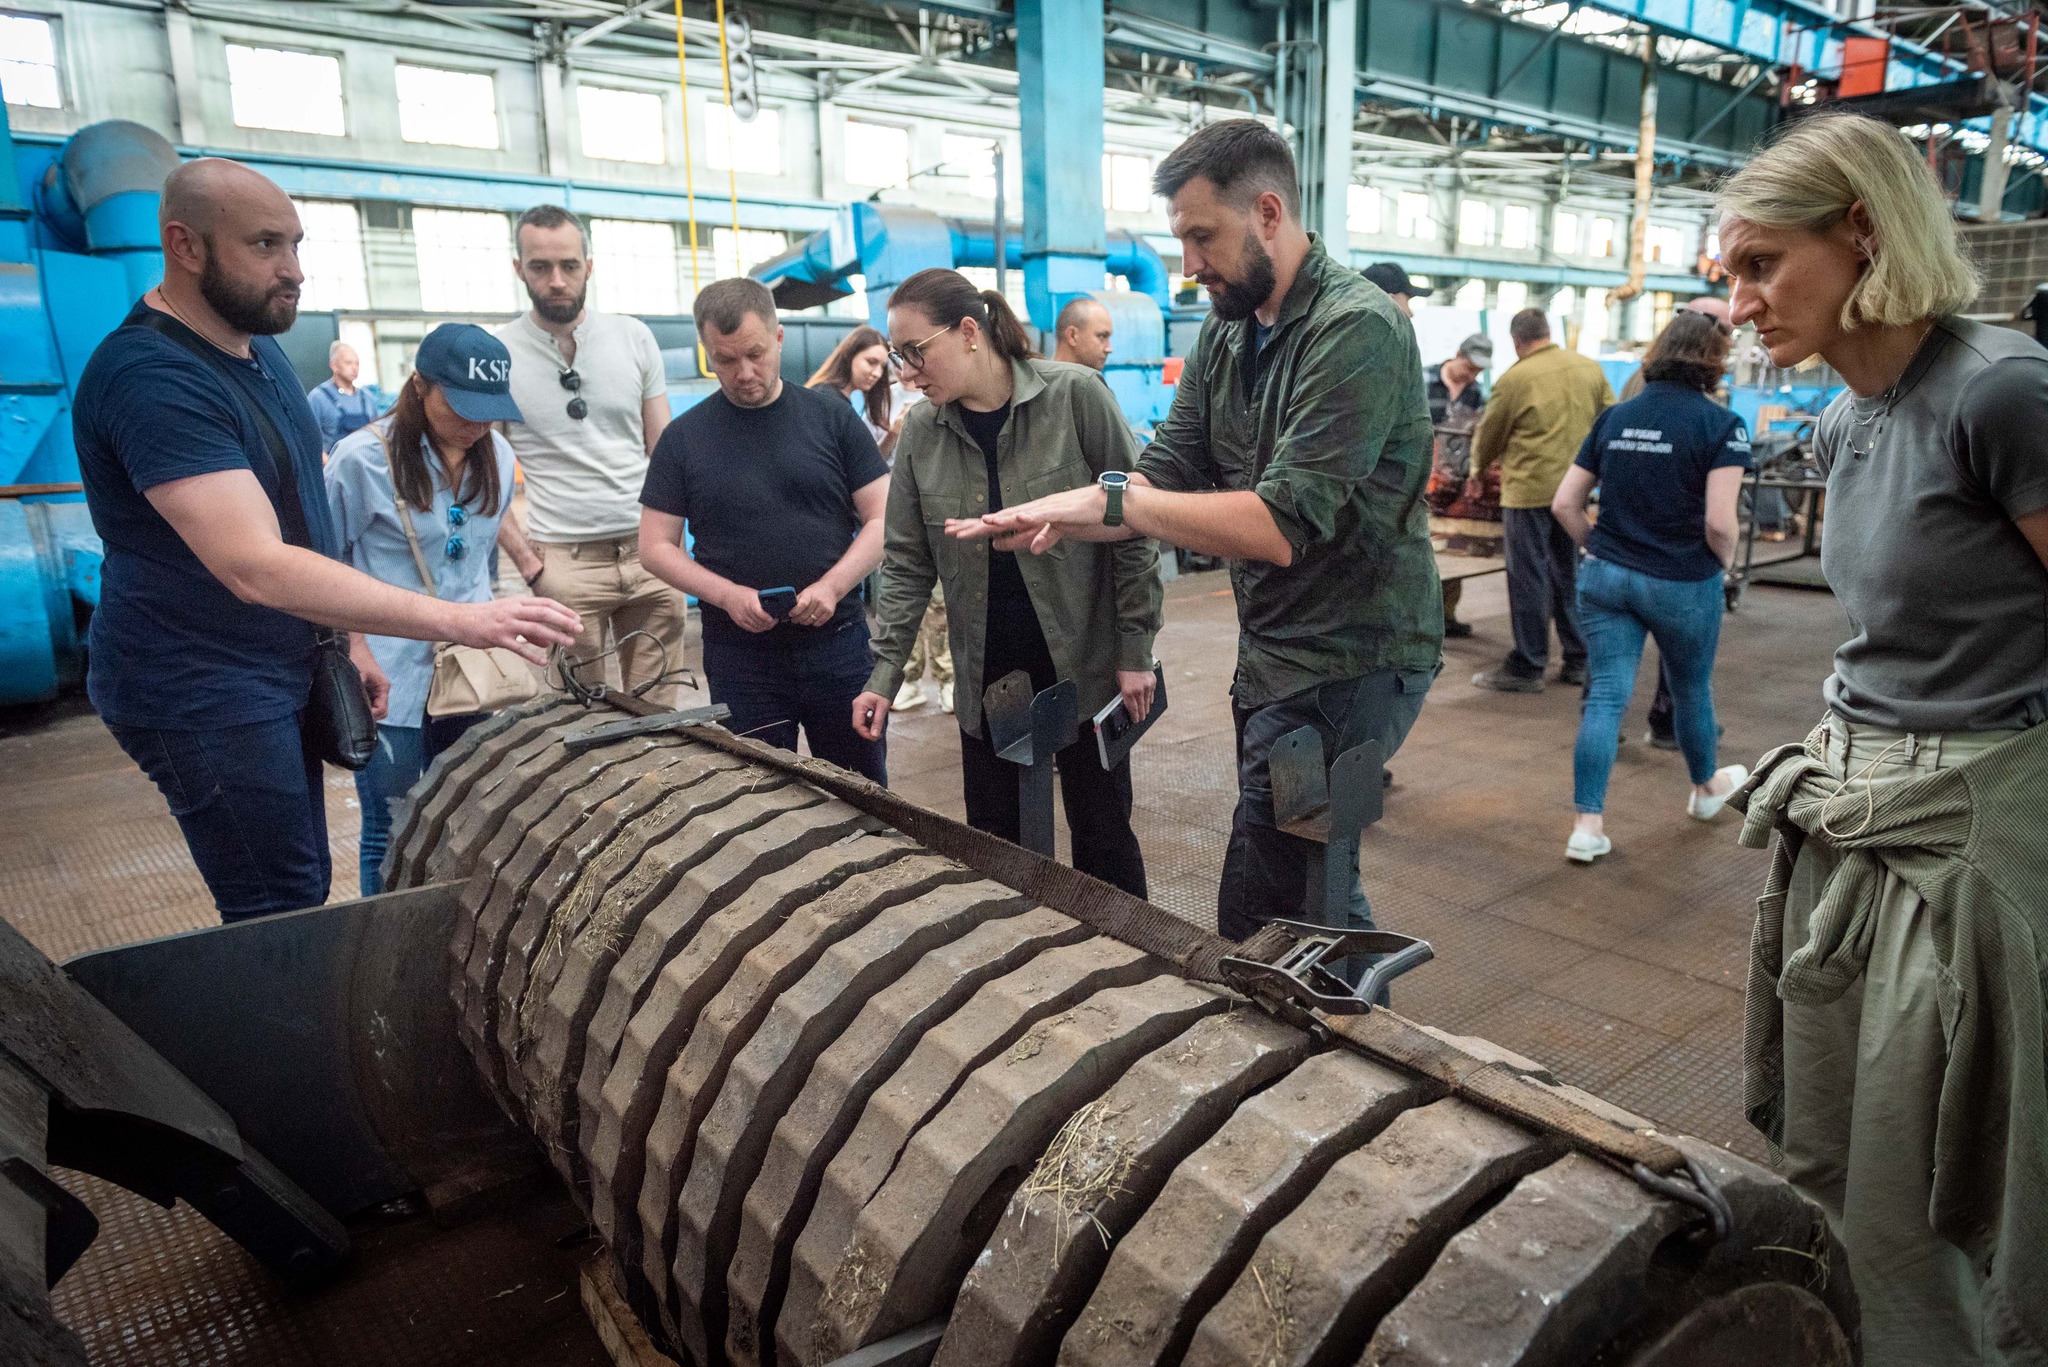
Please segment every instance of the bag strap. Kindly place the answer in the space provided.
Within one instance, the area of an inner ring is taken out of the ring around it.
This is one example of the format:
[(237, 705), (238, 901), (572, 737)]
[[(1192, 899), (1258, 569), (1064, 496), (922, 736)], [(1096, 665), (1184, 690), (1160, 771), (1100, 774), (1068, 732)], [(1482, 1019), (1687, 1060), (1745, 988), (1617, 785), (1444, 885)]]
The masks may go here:
[[(439, 597), (435, 580), (424, 558), (407, 501), (397, 491), (394, 478), (393, 483), (393, 494), (395, 506), (410, 549), (424, 586), (430, 596)], [(391, 453), (387, 434), (372, 427), (373, 432), (385, 450), (388, 470)]]
[(219, 375), (235, 404), (253, 419), (272, 462), (273, 474), (279, 486), (278, 507), (281, 525), (288, 543), (309, 550), (314, 548), (298, 484), (297, 467), (282, 436), (260, 404), (249, 403), (239, 380), (230, 369), (225, 353), (167, 315), (145, 306), (141, 318), (132, 320), (131, 325), (144, 327), (163, 335), (192, 353)]

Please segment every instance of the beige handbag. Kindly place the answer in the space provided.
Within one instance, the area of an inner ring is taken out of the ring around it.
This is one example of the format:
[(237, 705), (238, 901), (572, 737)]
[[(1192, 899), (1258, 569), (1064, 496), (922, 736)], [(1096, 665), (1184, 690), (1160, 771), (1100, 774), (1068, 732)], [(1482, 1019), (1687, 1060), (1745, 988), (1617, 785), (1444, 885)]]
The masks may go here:
[[(504, 648), (479, 648), (444, 642), (434, 646), (432, 682), (425, 708), (427, 716), (440, 717), (493, 711), (533, 699), (540, 693), (540, 681), (533, 668), (515, 651)], [(438, 597), (435, 581), (423, 556), (407, 503), (394, 493), (395, 504), (413, 556), (427, 592)]]

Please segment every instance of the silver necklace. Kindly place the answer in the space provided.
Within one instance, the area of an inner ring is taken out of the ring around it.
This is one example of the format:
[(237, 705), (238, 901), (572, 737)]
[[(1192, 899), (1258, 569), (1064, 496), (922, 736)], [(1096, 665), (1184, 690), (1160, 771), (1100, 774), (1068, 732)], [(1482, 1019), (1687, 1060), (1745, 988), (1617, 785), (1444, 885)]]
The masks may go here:
[[(1898, 389), (1896, 384), (1880, 395), (1880, 405), (1872, 414), (1860, 415), (1853, 400), (1844, 438), (1852, 457), (1859, 460), (1870, 455), (1875, 449), (1884, 429), (1884, 423), (1897, 399)], [(1862, 428), (1870, 428), (1868, 444), (1859, 448), (1856, 434)]]

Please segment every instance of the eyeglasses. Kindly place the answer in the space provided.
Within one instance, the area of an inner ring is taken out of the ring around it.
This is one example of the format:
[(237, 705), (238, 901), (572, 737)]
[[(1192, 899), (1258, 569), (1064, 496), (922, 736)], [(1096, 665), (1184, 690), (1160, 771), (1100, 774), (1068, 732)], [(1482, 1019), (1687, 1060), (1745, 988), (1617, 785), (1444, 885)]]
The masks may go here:
[(451, 561), (460, 561), (465, 558), (467, 550), (466, 541), (458, 530), (467, 524), (467, 511), (461, 504), (452, 504), (448, 511), (447, 520), (451, 533), (444, 548), (445, 558)]
[(581, 421), (587, 417), (588, 407), (586, 400), (576, 391), (580, 391), (582, 378), (573, 367), (561, 369), (558, 375), (558, 381), (564, 390), (571, 391), (572, 395), (566, 407), (566, 413), (571, 419)]
[(958, 327), (958, 321), (934, 332), (925, 338), (915, 342), (905, 342), (899, 347), (890, 347), (889, 357), (901, 368), (922, 370), (925, 363), (924, 348), (940, 336)]

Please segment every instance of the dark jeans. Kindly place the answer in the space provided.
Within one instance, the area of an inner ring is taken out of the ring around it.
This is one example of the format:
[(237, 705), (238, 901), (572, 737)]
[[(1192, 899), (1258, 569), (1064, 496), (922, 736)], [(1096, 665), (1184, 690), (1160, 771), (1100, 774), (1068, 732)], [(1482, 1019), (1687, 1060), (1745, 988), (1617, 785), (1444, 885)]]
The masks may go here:
[[(1387, 759), (1397, 751), (1416, 720), (1435, 673), (1383, 670), (1355, 679), (1329, 683), (1278, 703), (1252, 709), (1234, 706), (1240, 791), (1218, 893), (1218, 931), (1224, 938), (1242, 942), (1272, 919), (1304, 920), (1311, 877), (1320, 878), (1325, 845), (1280, 831), (1277, 827), (1267, 761), (1275, 742), (1303, 725), (1316, 727), (1328, 763), (1366, 740), (1378, 740)], [(1360, 884), (1354, 859), (1349, 905), (1325, 910), (1331, 925), (1368, 931), (1374, 927), (1370, 906)], [(1361, 963), (1349, 974), (1355, 982)]]
[(378, 743), (369, 765), (354, 775), (362, 818), (359, 846), (359, 884), (362, 897), (382, 893), (381, 867), (388, 845), (393, 816), (392, 805), (412, 788), (435, 758), (466, 731), (489, 714), (477, 713), (443, 717), (424, 717), (422, 727), (377, 726)]
[(731, 716), (724, 724), (731, 730), (794, 752), (800, 728), (813, 756), (886, 784), (885, 741), (863, 740), (852, 727), (852, 702), (865, 688), (873, 663), (866, 620), (858, 617), (836, 630), (799, 634), (780, 630), (747, 640), (705, 639), (704, 668), (713, 701), (731, 708)]
[[(1147, 897), (1147, 885), (1140, 846), (1130, 824), (1133, 798), (1128, 755), (1114, 770), (1103, 770), (1091, 729), (1084, 724), (1080, 738), (1058, 752), (1055, 758), (1061, 796), (1071, 838), (1074, 868), (1141, 898)], [(968, 825), (1016, 844), (1021, 834), (1019, 767), (999, 758), (987, 740), (962, 730), (960, 735), (964, 800)]]
[(263, 722), (205, 730), (177, 730), (109, 725), (113, 737), (163, 793), (224, 922), (321, 905), (327, 898), (331, 875), (321, 763), (305, 751), (298, 714)]
[(1619, 724), (1631, 697), (1646, 637), (1654, 636), (1672, 692), (1675, 729), (1693, 784), (1706, 784), (1715, 773), (1717, 740), (1711, 681), (1724, 605), (1721, 575), (1690, 582), (1663, 580), (1606, 561), (1589, 558), (1578, 588), (1591, 651), (1588, 687), (1574, 757), (1574, 803), (1580, 813), (1602, 813), (1615, 753)]
[(1506, 568), (1514, 646), (1506, 660), (1507, 671), (1526, 678), (1541, 678), (1548, 662), (1550, 625), (1554, 619), (1565, 666), (1583, 665), (1587, 651), (1579, 626), (1575, 593), (1578, 549), (1547, 508), (1503, 508)]

